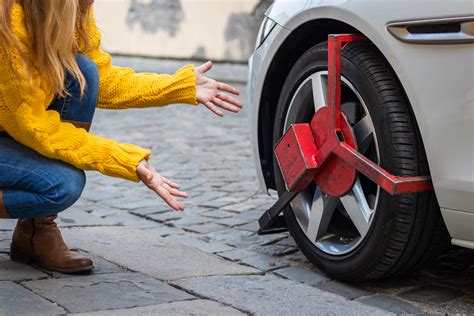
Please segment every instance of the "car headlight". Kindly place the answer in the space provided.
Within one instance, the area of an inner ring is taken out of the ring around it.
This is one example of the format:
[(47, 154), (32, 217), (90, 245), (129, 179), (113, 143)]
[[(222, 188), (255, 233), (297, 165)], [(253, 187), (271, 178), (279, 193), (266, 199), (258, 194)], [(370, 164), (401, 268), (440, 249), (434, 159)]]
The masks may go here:
[(276, 25), (276, 22), (265, 16), (265, 17), (261, 25), (257, 36), (256, 47), (257, 48), (262, 44), (271, 32)]

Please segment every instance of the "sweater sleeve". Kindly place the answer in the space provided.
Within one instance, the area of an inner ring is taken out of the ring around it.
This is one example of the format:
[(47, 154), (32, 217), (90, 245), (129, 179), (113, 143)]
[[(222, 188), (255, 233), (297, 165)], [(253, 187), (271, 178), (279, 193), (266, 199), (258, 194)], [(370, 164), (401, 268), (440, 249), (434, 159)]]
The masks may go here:
[(196, 80), (194, 72), (194, 66), (189, 65), (179, 69), (174, 75), (147, 73), (136, 73), (131, 69), (111, 65), (112, 59), (110, 55), (102, 51), (100, 45), (101, 34), (97, 27), (92, 12), (89, 30), (90, 44), (85, 54), (97, 64), (99, 71), (100, 80), (98, 108), (117, 109), (138, 108), (162, 106), (175, 103), (186, 103), (195, 105), (198, 104), (196, 96)]
[[(0, 126), (17, 141), (46, 157), (63, 161), (83, 170), (96, 170), (106, 175), (122, 178), (138, 182), (138, 177), (136, 173), (136, 167), (142, 159), (149, 159), (150, 151), (131, 144), (120, 144), (112, 140), (90, 134), (83, 129), (77, 128), (73, 124), (61, 122), (59, 114), (55, 111), (46, 109), (50, 101), (45, 92), (47, 90), (36, 70), (29, 69), (33, 74), (32, 80), (20, 76), (22, 66), (18, 56), (13, 53), (7, 53), (4, 49), (0, 49)], [(0, 41), (0, 47), (4, 45)]]

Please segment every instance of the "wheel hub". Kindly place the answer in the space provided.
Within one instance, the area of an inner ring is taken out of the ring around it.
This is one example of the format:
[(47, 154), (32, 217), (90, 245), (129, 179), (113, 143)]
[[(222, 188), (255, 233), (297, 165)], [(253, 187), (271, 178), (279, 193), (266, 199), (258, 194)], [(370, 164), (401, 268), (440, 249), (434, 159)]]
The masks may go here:
[[(356, 180), (357, 174), (356, 169), (337, 156), (333, 154), (315, 178), (316, 184), (320, 187), (322, 191), (331, 196), (336, 197), (341, 197), (347, 194), (352, 188)], [(327, 122), (331, 120), (329, 108), (326, 105), (317, 111), (311, 122), (311, 126), (317, 149), (323, 148), (327, 141), (330, 133), (335, 133), (328, 126)], [(355, 137), (351, 127), (345, 115), (341, 111), (341, 128), (337, 135), (340, 141), (344, 141), (355, 148), (357, 148)]]

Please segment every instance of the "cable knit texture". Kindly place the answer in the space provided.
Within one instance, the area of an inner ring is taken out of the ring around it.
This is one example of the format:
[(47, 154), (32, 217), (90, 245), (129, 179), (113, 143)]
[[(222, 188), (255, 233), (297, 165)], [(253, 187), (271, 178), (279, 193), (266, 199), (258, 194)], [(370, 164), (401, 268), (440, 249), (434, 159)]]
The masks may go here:
[[(139, 181), (135, 168), (142, 159), (149, 159), (151, 151), (131, 144), (120, 144), (115, 141), (91, 134), (68, 123), (61, 122), (57, 111), (47, 110), (54, 97), (52, 86), (47, 84), (36, 69), (30, 68), (32, 80), (19, 75), (24, 70), (20, 58), (12, 48), (5, 48), (4, 42), (0, 42), (0, 130), (8, 132), (15, 140), (49, 158), (61, 160), (83, 170), (96, 170), (107, 175), (135, 181)], [(131, 69), (111, 66), (111, 57), (100, 49), (100, 33), (92, 16), (89, 30), (91, 43), (87, 49), (80, 44), (82, 52), (97, 64), (100, 78), (98, 108), (119, 109), (152, 107), (175, 103), (197, 104), (194, 67), (190, 65), (182, 68), (173, 75), (165, 75), (146, 73), (136, 73)], [(24, 47), (28, 47), (23, 8), (18, 4), (14, 4), (12, 11), (12, 24), (14, 32)]]

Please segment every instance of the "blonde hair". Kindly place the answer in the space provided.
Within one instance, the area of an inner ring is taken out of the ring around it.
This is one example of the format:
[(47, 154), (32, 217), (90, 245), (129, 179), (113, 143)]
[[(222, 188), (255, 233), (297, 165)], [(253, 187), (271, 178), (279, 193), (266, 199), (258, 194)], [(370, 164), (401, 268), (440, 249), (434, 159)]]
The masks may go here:
[[(26, 71), (32, 66), (36, 67), (49, 84), (53, 85), (55, 95), (63, 96), (67, 94), (65, 83), (66, 73), (70, 72), (78, 81), (83, 93), (86, 85), (85, 79), (76, 61), (76, 55), (79, 50), (78, 39), (87, 47), (89, 43), (87, 31), (91, 0), (0, 0), (0, 33), (3, 37), (5, 46), (13, 47), (20, 55)], [(24, 47), (15, 36), (12, 29), (11, 12), (12, 6), (17, 1), (22, 5), (24, 12), (26, 29), (28, 34), (28, 48)]]

